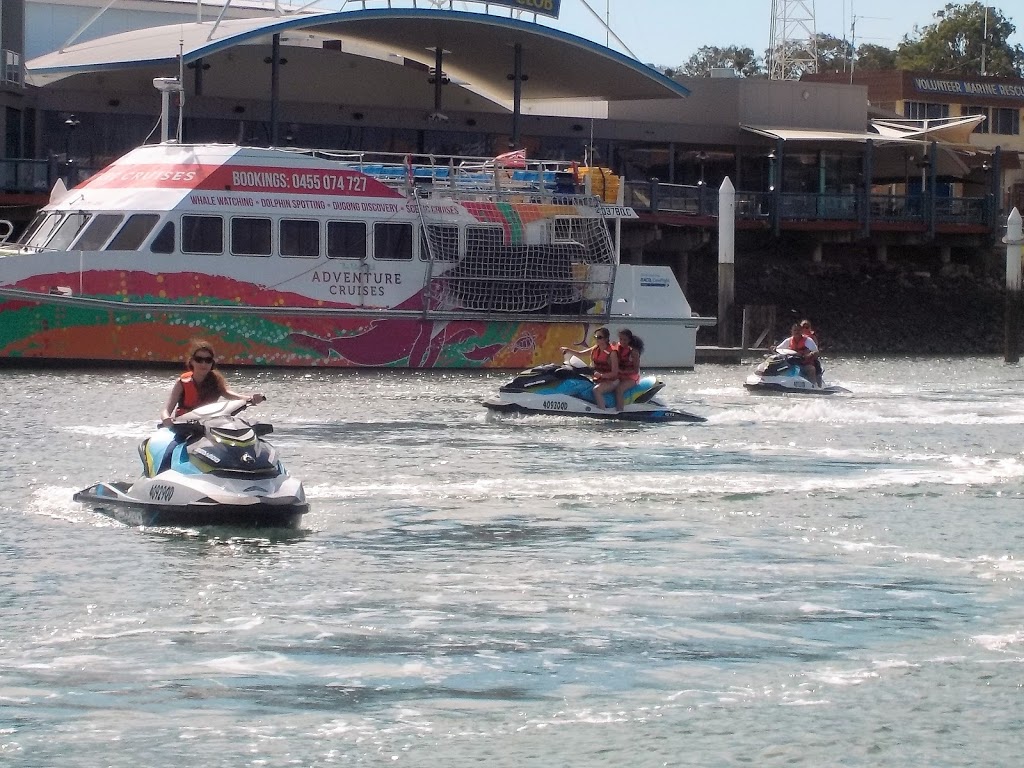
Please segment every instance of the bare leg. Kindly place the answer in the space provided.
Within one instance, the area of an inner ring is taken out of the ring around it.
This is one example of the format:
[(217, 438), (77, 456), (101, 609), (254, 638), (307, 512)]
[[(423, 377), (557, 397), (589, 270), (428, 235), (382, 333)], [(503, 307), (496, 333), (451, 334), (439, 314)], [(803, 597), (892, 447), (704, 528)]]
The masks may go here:
[(613, 391), (617, 385), (617, 381), (611, 380), (613, 381), (602, 381), (596, 384), (593, 389), (594, 398), (599, 409), (603, 411), (607, 410), (604, 404), (604, 395), (609, 392)]
[(631, 380), (622, 380), (619, 381), (615, 391), (617, 408), (620, 412), (625, 410), (625, 405), (624, 401), (625, 393), (634, 386), (634, 382)]

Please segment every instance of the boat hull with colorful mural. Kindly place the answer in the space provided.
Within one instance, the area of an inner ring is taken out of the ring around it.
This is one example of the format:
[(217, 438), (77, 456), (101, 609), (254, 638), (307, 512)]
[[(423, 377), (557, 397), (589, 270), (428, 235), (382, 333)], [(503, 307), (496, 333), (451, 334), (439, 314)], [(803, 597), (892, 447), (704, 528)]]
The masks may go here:
[(73, 190), (55, 189), (50, 202), (18, 240), (0, 247), (0, 361), (44, 360), (167, 363), (180, 361), (189, 342), (199, 336), (214, 345), (225, 365), (447, 368), (526, 368), (557, 356), (559, 347), (581, 344), (600, 325), (628, 326), (647, 340), (646, 366), (693, 367), (697, 328), (714, 321), (694, 315), (669, 268), (620, 265), (607, 221), (632, 213), (620, 206), (606, 205), (579, 183), (564, 187), (564, 173), (538, 169), (510, 172), (480, 164), (416, 165), (410, 159), (388, 163), (315, 152), (169, 143), (138, 148)]

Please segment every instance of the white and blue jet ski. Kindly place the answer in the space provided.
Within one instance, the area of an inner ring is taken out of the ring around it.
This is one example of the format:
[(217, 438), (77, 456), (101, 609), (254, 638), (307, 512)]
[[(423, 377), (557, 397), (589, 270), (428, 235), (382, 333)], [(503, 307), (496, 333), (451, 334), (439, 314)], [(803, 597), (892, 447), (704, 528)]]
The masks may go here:
[(574, 416), (649, 422), (705, 422), (704, 417), (672, 408), (664, 404), (658, 397), (665, 385), (654, 376), (645, 376), (624, 395), (625, 410), (616, 412), (614, 392), (605, 395), (606, 410), (598, 408), (592, 392), (594, 382), (591, 377), (592, 371), (578, 356), (570, 355), (563, 364), (544, 364), (519, 373), (512, 381), (500, 388), (498, 394), (483, 401), (485, 407), (498, 412)]
[(222, 400), (195, 409), (174, 419), (171, 426), (159, 429), (139, 446), (144, 475), (132, 484), (120, 481), (98, 483), (74, 494), (73, 498), (129, 525), (181, 527), (227, 526), (231, 527), (298, 528), (302, 516), (309, 508), (301, 482), (289, 475), (279, 460), (276, 449), (262, 438), (273, 430), (270, 424), (252, 423), (238, 416), (248, 405), (244, 400)]
[(748, 391), (769, 394), (788, 393), (814, 395), (828, 395), (850, 393), (850, 390), (843, 387), (810, 380), (804, 376), (800, 363), (800, 356), (796, 351), (784, 350), (771, 353), (755, 367), (754, 372), (747, 377), (744, 386)]

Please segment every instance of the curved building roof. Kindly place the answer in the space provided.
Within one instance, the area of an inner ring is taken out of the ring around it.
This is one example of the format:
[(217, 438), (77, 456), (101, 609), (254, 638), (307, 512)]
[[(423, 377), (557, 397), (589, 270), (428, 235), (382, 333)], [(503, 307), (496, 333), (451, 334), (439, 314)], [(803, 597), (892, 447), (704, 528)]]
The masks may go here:
[(412, 8), (313, 13), (168, 25), (137, 30), (80, 43), (29, 61), (26, 68), (33, 82), (40, 85), (74, 75), (164, 65), (176, 65), (179, 52), (186, 63), (250, 42), (264, 41), (274, 34), (298, 33), (353, 43), (378, 51), (381, 56), (402, 63), (402, 59), (433, 68), (437, 46), (444, 50), (443, 71), (461, 86), (501, 105), (512, 104), (514, 83), (511, 78), (515, 44), (522, 47), (523, 97), (533, 102), (548, 100), (588, 100), (617, 101), (682, 97), (688, 95), (688, 89), (630, 57), (580, 37), (516, 19), (469, 12)]

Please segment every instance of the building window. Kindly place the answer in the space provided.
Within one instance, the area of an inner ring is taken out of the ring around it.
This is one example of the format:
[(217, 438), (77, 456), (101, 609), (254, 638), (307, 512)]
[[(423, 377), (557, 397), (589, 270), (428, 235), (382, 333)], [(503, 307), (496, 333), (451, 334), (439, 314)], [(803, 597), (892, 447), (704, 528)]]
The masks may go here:
[(236, 255), (257, 256), (271, 256), (271, 249), (272, 221), (268, 219), (256, 218), (236, 217), (231, 220), (231, 252)]
[(366, 259), (367, 245), (366, 225), (361, 222), (329, 221), (327, 225), (327, 256), (331, 258)]
[(320, 254), (320, 235), (319, 222), (315, 220), (303, 220), (281, 219), (280, 224), (280, 247), (281, 255), (289, 257), (318, 258)]
[(221, 217), (207, 216), (185, 215), (182, 219), (182, 240), (181, 249), (184, 253), (207, 254), (221, 254), (223, 250), (223, 221)]
[(374, 255), (377, 260), (411, 260), (413, 248), (412, 224), (375, 223), (374, 228)]
[(997, 108), (992, 110), (992, 120), (991, 133), (1002, 135), (1019, 135), (1020, 131), (1020, 113), (1018, 109), (1010, 108)]
[(966, 116), (983, 115), (986, 119), (980, 123), (973, 129), (973, 133), (982, 134), (987, 134), (990, 130), (990, 116), (988, 107), (964, 106), (962, 110), (962, 115)]
[(904, 117), (917, 120), (949, 118), (949, 105), (924, 102), (918, 102), (908, 101), (904, 103)]

